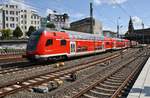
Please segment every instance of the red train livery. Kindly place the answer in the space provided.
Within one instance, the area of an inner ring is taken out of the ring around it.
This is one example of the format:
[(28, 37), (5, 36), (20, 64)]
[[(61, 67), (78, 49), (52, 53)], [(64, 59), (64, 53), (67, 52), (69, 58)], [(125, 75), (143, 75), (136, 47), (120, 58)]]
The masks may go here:
[(98, 35), (92, 34), (84, 33), (73, 31), (65, 31), (67, 30), (61, 31), (53, 31), (47, 28), (43, 29), (40, 29), (35, 32), (32, 33), (30, 37), (28, 42), (27, 47), (26, 57), (30, 59), (42, 59), (46, 60), (54, 58), (58, 58), (71, 57), (77, 56), (90, 54), (102, 52), (111, 49), (117, 49), (126, 48), (130, 46), (130, 44), (129, 40), (114, 38), (109, 38)]

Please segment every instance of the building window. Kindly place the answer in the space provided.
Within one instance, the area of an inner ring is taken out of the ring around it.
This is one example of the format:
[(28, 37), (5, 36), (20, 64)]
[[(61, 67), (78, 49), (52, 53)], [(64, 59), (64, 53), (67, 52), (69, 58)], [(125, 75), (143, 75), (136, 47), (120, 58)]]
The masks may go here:
[(7, 9), (8, 7), (8, 5), (6, 4)]
[(6, 17), (6, 21), (8, 21), (8, 17)]
[(14, 15), (14, 11), (10, 11), (10, 15)]
[(14, 17), (10, 17), (10, 21), (14, 21)]
[(24, 19), (25, 18), (28, 16), (24, 15)]
[(15, 24), (13, 23), (11, 24), (10, 25), (11, 28), (15, 28)]
[(23, 15), (21, 15), (21, 18), (23, 18)]
[(26, 25), (25, 28), (26, 29), (27, 29)]
[(8, 22), (6, 25), (7, 29), (8, 27)]
[(10, 8), (14, 8), (14, 5), (10, 5)]
[(25, 21), (25, 24), (27, 24), (27, 21)]
[(31, 24), (33, 24), (33, 21), (31, 21)]
[(23, 20), (21, 22), (23, 25)]
[(36, 24), (36, 20), (34, 23)]
[(16, 17), (16, 21), (18, 21), (18, 17)]
[(6, 14), (8, 14), (8, 11), (6, 9)]
[(18, 12), (16, 12), (16, 15), (18, 15)]

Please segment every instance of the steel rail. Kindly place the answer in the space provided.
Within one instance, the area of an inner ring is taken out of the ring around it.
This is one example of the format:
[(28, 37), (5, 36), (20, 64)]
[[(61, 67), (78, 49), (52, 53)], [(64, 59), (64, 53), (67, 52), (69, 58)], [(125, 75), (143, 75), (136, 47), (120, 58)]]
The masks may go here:
[[(91, 62), (91, 61), (86, 62), (82, 64), (77, 65), (73, 67), (72, 66), (68, 68), (67, 66), (67, 68), (55, 70), (55, 71), (40, 75), (24, 79), (22, 81), (15, 81), (8, 85), (4, 85), (6, 86), (0, 88), (0, 97), (3, 97), (9, 94), (11, 94), (20, 90), (22, 90), (26, 88), (33, 87), (31, 86), (39, 85), (43, 83), (45, 83), (56, 78), (58, 78), (65, 75), (76, 72), (76, 71), (80, 71), (80, 70), (88, 68), (88, 67), (96, 65), (96, 64), (104, 62), (115, 58), (121, 55), (117, 54), (116, 55), (110, 56), (106, 58), (106, 57), (99, 59), (97, 59)], [(40, 81), (39, 79), (39, 81), (28, 84), (24, 84), (24, 83), (29, 81), (30, 80), (35, 80), (33, 79), (37, 80), (35, 79), (39, 78), (43, 79)], [(9, 90), (3, 90), (6, 88), (14, 86), (14, 85), (18, 85), (17, 86), (16, 88)], [(41, 78), (44, 76), (48, 76), (48, 78), (46, 79)], [(15, 83), (17, 82), (17, 84)]]
[[(144, 63), (140, 64), (137, 66), (136, 67), (134, 70), (126, 79), (122, 84), (115, 92), (111, 97), (112, 98), (117, 98), (117, 96), (119, 96), (121, 92), (124, 88), (129, 82), (131, 80), (135, 77), (133, 76), (137, 76), (136, 75), (140, 70), (141, 69), (143, 68), (143, 64), (144, 65), (147, 60), (147, 58), (142, 62)], [(140, 66), (141, 64), (142, 66)]]
[[(121, 69), (125, 67), (127, 65), (135, 61), (138, 57), (139, 56), (135, 57), (127, 63), (118, 68), (112, 72), (108, 74), (108, 75), (101, 79), (96, 81), (96, 82), (93, 83), (89, 86), (88, 86), (84, 89), (72, 96), (71, 98), (78, 98), (84, 94), (88, 91), (95, 87), (97, 85), (105, 80), (109, 77), (116, 73), (117, 72)], [(114, 98), (115, 98), (115, 97), (114, 96)]]

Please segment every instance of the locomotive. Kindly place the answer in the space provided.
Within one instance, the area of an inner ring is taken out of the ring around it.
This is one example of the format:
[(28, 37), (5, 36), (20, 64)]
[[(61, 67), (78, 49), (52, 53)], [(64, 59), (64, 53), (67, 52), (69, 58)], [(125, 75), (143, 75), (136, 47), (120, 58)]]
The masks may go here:
[(49, 60), (55, 58), (68, 58), (73, 57), (80, 56), (97, 53), (103, 52), (111, 49), (115, 50), (125, 48), (130, 47), (130, 41), (128, 40), (116, 38), (110, 38), (94, 34), (85, 33), (81, 32), (65, 30), (52, 30), (49, 28), (43, 28), (36, 31), (31, 34), (27, 45), (26, 57), (31, 60), (32, 59), (45, 60)]

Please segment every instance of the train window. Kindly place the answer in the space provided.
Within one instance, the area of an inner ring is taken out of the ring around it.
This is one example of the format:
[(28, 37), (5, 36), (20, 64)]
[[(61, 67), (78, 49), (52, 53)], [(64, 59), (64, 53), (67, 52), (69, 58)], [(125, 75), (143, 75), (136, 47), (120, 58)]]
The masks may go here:
[(66, 40), (61, 40), (61, 46), (65, 46), (66, 44)]
[(109, 45), (109, 42), (106, 42), (106, 45)]
[(46, 46), (49, 46), (53, 44), (53, 40), (52, 39), (48, 39), (46, 43)]

